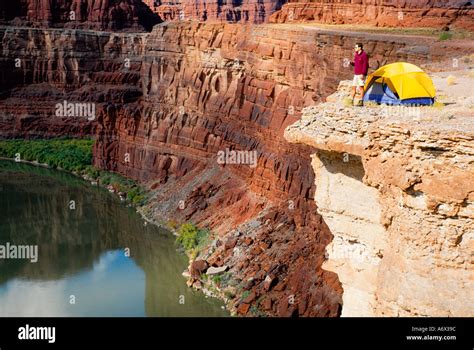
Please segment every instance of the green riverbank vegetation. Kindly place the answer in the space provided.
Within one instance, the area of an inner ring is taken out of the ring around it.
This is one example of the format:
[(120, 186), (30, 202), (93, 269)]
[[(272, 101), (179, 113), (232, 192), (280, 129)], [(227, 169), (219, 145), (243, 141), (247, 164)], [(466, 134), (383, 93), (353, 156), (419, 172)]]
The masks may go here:
[(62, 170), (73, 173), (95, 184), (103, 185), (111, 192), (115, 192), (119, 194), (121, 198), (129, 200), (135, 206), (143, 205), (145, 201), (145, 193), (142, 187), (134, 181), (118, 174), (102, 170), (92, 166), (92, 160), (93, 156), (92, 152), (94, 140), (90, 139), (82, 139), (60, 138), (58, 139), (49, 139), (27, 140), (20, 139), (10, 140), (0, 140), (0, 157), (8, 158), (20, 162), (30, 162), (34, 164), (46, 165), (51, 168)]

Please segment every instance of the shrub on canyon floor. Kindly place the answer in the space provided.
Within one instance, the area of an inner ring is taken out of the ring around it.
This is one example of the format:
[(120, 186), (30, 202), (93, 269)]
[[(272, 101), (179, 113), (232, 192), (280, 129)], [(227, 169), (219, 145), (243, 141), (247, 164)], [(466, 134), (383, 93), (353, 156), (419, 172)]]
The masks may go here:
[(247, 290), (245, 291), (241, 294), (241, 300), (245, 300), (251, 293), (251, 292)]
[(451, 39), (453, 35), (451, 33), (444, 31), (439, 34), (439, 40), (441, 40), (442, 41)]
[(180, 226), (177, 232), (178, 236), (176, 240), (180, 245), (182, 245), (186, 252), (191, 255), (196, 256), (199, 251), (205, 246), (208, 241), (210, 235), (210, 231), (206, 229), (200, 229), (195, 225), (191, 223), (185, 223)]
[(91, 179), (97, 179), (100, 175), (100, 170), (92, 166), (87, 166), (84, 172), (84, 174), (88, 176)]
[(143, 189), (133, 180), (126, 178), (120, 174), (103, 171), (100, 171), (99, 180), (102, 185), (108, 186), (112, 186), (114, 190), (118, 192), (122, 192), (126, 193), (127, 199), (134, 205), (138, 206), (143, 204), (145, 200), (145, 195)]
[(145, 195), (143, 194), (141, 189), (139, 186), (135, 185), (133, 187), (124, 191), (127, 193), (127, 199), (134, 205), (142, 205), (145, 199)]
[(343, 105), (346, 107), (352, 107), (353, 105), (353, 99), (349, 97), (345, 97), (343, 100)]
[(212, 278), (212, 280), (214, 283), (219, 285), (220, 284), (222, 280), (222, 276), (220, 275), (214, 275)]
[(457, 78), (455, 76), (451, 75), (449, 75), (446, 79), (447, 85), (450, 86), (455, 85), (457, 81)]

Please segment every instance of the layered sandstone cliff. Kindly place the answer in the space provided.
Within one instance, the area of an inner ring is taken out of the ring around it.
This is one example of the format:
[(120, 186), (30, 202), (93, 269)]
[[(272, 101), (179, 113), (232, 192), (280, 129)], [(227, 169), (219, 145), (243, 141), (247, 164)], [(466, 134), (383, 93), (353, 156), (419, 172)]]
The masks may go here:
[(222, 22), (245, 23), (261, 23), (266, 22), (271, 15), (280, 9), (285, 0), (211, 0), (200, 0), (196, 1), (186, 0), (171, 1), (167, 0), (143, 0), (147, 5), (165, 21), (182, 20), (192, 20), (213, 22), (218, 21)]
[(312, 22), (334, 24), (358, 24), (388, 27), (429, 27), (438, 28), (453, 27), (474, 30), (474, 6), (472, 2), (461, 0), (418, 0), (414, 1), (398, 0), (312, 0), (294, 1), (290, 0), (281, 10), (273, 14), (270, 18), (271, 23), (285, 23)]
[(262, 23), (267, 21), (270, 16), (281, 8), (285, 0), (215, 0), (211, 1), (203, 0), (196, 1), (186, 0), (171, 1), (167, 0), (57, 0), (10, 0), (0, 3), (0, 23), (18, 24), (39, 27), (91, 28), (103, 30), (145, 29), (149, 31), (153, 25), (163, 21), (195, 21), (249, 23)]
[[(336, 99), (318, 106), (305, 109), (302, 119), (286, 130), (285, 137), (292, 142), (314, 146), (313, 162), (316, 182), (315, 202), (335, 238), (327, 248), (328, 259), (323, 268), (336, 272), (344, 288), (342, 316), (473, 316), (474, 304), (472, 299), (474, 262), (472, 255), (474, 247), (474, 147), (473, 99), (469, 95), (463, 98), (462, 93), (456, 95), (463, 100), (464, 106), (458, 109), (455, 104), (442, 110), (431, 107), (394, 107), (372, 106), (356, 110), (346, 107)], [(472, 77), (465, 87), (472, 90)]]
[(53, 1), (49, 0), (9, 0), (0, 2), (0, 23), (4, 24), (8, 23), (12, 25), (24, 25), (32, 27), (43, 27), (92, 28), (100, 30), (121, 30), (125, 29), (142, 30), (151, 30), (152, 26), (162, 21), (158, 16), (151, 11), (149, 7), (140, 0), (57, 0)]

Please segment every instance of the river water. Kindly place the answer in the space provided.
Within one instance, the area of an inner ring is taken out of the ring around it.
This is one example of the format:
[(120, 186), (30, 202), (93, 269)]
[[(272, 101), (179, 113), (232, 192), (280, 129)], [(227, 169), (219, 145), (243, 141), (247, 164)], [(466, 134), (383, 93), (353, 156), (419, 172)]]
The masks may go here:
[[(145, 226), (143, 220), (132, 208), (128, 208), (115, 196), (74, 176), (61, 172), (23, 164), (0, 160), (0, 248), (4, 246), (4, 254), (0, 261), (0, 316), (228, 316), (220, 301), (205, 296), (188, 288), (181, 274), (187, 265), (187, 258), (177, 251), (173, 236), (168, 232), (149, 224)], [(37, 248), (37, 262), (31, 255), (27, 258), (5, 258), (7, 244), (9, 248), (21, 246), (30, 246), (30, 255)]]

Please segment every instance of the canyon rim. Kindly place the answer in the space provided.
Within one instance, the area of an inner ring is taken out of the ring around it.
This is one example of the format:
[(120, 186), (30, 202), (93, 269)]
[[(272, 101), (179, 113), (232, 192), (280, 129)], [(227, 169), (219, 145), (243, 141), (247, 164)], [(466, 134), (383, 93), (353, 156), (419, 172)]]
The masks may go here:
[[(228, 311), (239, 316), (327, 317), (350, 316), (474, 316), (474, 236), (474, 74), (474, 6), (467, 1), (325, 0), (306, 1), (254, 0), (232, 1), (46, 0), (14, 0), (0, 3), (0, 139), (5, 140), (43, 140), (61, 137), (94, 139), (91, 166), (132, 179), (145, 189), (147, 199), (136, 208), (146, 221), (177, 231), (188, 222), (210, 232), (210, 239), (193, 251), (185, 274), (188, 286), (224, 300)], [(349, 94), (353, 45), (361, 41), (370, 56), (370, 72), (389, 63), (403, 61), (418, 65), (434, 78), (438, 106), (417, 107), (417, 115), (380, 105), (348, 106), (343, 101)], [(68, 106), (86, 106), (89, 113), (65, 113)]]

